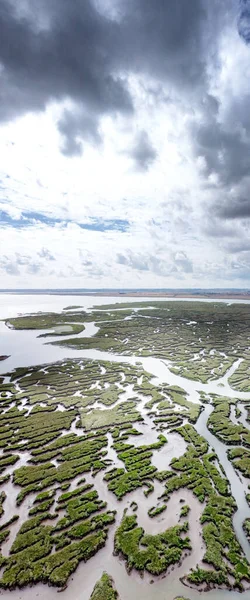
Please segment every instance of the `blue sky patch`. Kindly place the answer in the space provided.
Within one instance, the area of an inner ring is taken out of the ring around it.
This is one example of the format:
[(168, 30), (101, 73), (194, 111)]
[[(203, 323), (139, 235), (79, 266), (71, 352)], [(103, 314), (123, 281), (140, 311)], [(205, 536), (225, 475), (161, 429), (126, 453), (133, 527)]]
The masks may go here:
[(111, 220), (109, 219), (98, 219), (92, 218), (90, 222), (88, 223), (79, 223), (80, 227), (83, 229), (95, 231), (99, 231), (103, 232), (108, 231), (119, 231), (123, 232), (126, 231), (129, 227), (129, 221), (120, 219), (115, 219)]
[[(62, 219), (48, 216), (44, 214), (33, 211), (23, 211), (19, 219), (11, 217), (7, 211), (1, 210), (0, 213), (0, 225), (4, 227), (13, 227), (18, 229), (30, 227), (38, 223), (50, 226), (53, 226), (57, 224), (67, 225), (69, 223), (74, 223), (75, 221), (68, 219)], [(76, 222), (81, 228), (86, 230), (103, 232), (110, 231), (118, 231), (123, 232), (128, 230), (130, 224), (128, 220), (120, 219), (105, 219), (91, 218), (89, 222), (85, 223), (80, 223)]]

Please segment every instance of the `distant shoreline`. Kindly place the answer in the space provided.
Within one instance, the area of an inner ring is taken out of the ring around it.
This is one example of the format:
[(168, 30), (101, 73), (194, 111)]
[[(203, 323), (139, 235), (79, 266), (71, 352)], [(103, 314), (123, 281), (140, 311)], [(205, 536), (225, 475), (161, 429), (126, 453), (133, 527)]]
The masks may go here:
[[(187, 298), (202, 299), (202, 298), (207, 299), (245, 299), (250, 300), (250, 292), (246, 293), (208, 293), (200, 294), (184, 293), (175, 293), (153, 292), (138, 292), (126, 292), (122, 293), (118, 292), (90, 292), (86, 293), (82, 292), (74, 292), (74, 295), (85, 296), (83, 295), (98, 297), (125, 297), (152, 298), (176, 298), (185, 299)], [(65, 295), (61, 292), (56, 295)]]
[[(153, 292), (138, 292), (124, 293), (114, 292), (110, 293), (106, 292), (100, 292), (96, 293), (92, 292), (85, 295), (91, 296), (95, 296), (104, 297), (108, 296), (121, 297), (135, 297), (170, 298), (191, 298), (198, 299), (202, 298), (207, 299), (207, 298), (212, 299), (250, 299), (250, 292), (246, 293), (208, 293), (201, 294), (175, 293)], [(79, 293), (79, 295), (84, 295), (84, 293)], [(77, 293), (73, 295), (78, 295)]]
[(114, 290), (80, 290), (68, 289), (64, 290), (60, 289), (51, 290), (36, 290), (0, 290), (0, 294), (21, 295), (46, 295), (69, 296), (82, 296), (105, 297), (115, 297), (124, 298), (128, 297), (143, 298), (175, 298), (184, 299), (188, 298), (199, 299), (226, 299), (230, 300), (234, 299), (241, 300), (243, 299), (250, 300), (250, 290), (235, 290), (217, 291), (203, 290), (195, 291), (189, 290), (185, 291), (171, 290), (167, 291), (147, 290), (128, 290), (124, 291)]

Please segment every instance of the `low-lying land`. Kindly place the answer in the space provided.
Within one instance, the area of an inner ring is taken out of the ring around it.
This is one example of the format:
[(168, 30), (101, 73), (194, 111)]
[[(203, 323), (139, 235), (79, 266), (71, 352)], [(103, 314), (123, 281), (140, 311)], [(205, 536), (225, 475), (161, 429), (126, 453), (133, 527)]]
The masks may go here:
[[(185, 584), (203, 591), (213, 587), (242, 590), (250, 585), (250, 565), (239, 543), (233, 520), (237, 507), (227, 475), (215, 451), (195, 429), (202, 412), (209, 403), (208, 430), (228, 449), (228, 457), (236, 471), (246, 478), (250, 478), (250, 433), (248, 425), (250, 405), (249, 366), (250, 317), (247, 305), (237, 305), (151, 301), (140, 304), (108, 305), (86, 312), (79, 306), (70, 305), (61, 313), (42, 313), (10, 319), (6, 324), (14, 330), (31, 329), (41, 337), (61, 336), (54, 344), (67, 348), (108, 351), (123, 356), (151, 357), (168, 362), (169, 371), (182, 377), (183, 387), (164, 381), (158, 382), (139, 364), (87, 359), (69, 359), (42, 366), (17, 368), (0, 381), (0, 588), (10, 589), (40, 582), (64, 588), (78, 566), (88, 561), (111, 541), (115, 554), (124, 560), (127, 571), (148, 572), (156, 583), (158, 576), (179, 568), (183, 560), (192, 553), (193, 516), (192, 502), (185, 501), (185, 489), (197, 498), (201, 507), (200, 529), (205, 550), (198, 563), (182, 577)], [(91, 594), (91, 600), (112, 600), (118, 597), (115, 584), (105, 572)], [(183, 498), (169, 527), (164, 526), (170, 500), (178, 490), (183, 490)], [(169, 447), (172, 434), (185, 445), (183, 455)], [(92, 337), (80, 336), (87, 323), (95, 323), (99, 329)], [(195, 382), (195, 399), (185, 389), (185, 378)], [(245, 536), (250, 539), (250, 512), (244, 523)], [(208, 393), (209, 381), (216, 383), (217, 393)], [(155, 467), (157, 452), (162, 458), (162, 469)], [(159, 527), (155, 536), (149, 531), (155, 524)], [(227, 374), (232, 392), (228, 391)], [(249, 392), (249, 399), (241, 393)], [(250, 492), (246, 497), (250, 506)]]
[(238, 357), (245, 359), (231, 379), (231, 384), (238, 390), (250, 391), (247, 381), (249, 359), (248, 340), (250, 333), (250, 321), (248, 305), (242, 304), (229, 305), (218, 303), (167, 301), (154, 301), (132, 304), (104, 305), (91, 312), (81, 310), (58, 313), (44, 313), (10, 319), (6, 324), (17, 329), (49, 329), (64, 325), (87, 323), (93, 321), (98, 324), (100, 330), (92, 337), (77, 337), (53, 342), (70, 348), (83, 349), (97, 349), (127, 355), (148, 356), (171, 360), (173, 371), (187, 378), (204, 382), (222, 377)]

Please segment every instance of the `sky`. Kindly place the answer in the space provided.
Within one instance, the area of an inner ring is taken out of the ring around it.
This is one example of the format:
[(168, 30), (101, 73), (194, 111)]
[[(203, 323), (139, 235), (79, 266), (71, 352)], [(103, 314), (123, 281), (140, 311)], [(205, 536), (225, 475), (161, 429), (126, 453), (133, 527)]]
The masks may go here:
[(0, 288), (215, 288), (250, 288), (250, 0), (46, 0), (0, 0)]

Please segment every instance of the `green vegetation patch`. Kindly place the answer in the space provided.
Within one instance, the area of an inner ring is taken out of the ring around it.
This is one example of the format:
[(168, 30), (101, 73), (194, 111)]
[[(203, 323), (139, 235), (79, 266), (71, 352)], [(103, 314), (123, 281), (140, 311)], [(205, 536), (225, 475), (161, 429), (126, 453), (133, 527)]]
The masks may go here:
[(227, 444), (244, 444), (250, 447), (250, 432), (241, 424), (236, 424), (231, 421), (230, 414), (231, 406), (235, 404), (235, 400), (230, 398), (213, 395), (212, 398), (214, 409), (208, 420), (208, 428), (220, 439)]
[(90, 600), (118, 600), (118, 594), (114, 586), (114, 584), (113, 580), (108, 574), (104, 572), (101, 578), (96, 584), (90, 598)]
[(136, 515), (129, 516), (125, 514), (120, 525), (115, 534), (115, 553), (123, 556), (126, 561), (126, 568), (130, 571), (133, 567), (141, 571), (145, 570), (154, 575), (158, 575), (166, 571), (169, 566), (178, 563), (182, 556), (184, 549), (191, 549), (190, 541), (188, 537), (183, 537), (183, 533), (186, 533), (188, 529), (188, 523), (173, 527), (158, 535), (153, 536), (146, 534), (143, 528), (137, 526), (137, 520)]
[[(245, 362), (240, 365), (241, 389), (249, 392), (249, 361), (248, 340), (250, 336), (250, 319), (247, 305), (241, 304), (233, 304), (229, 305), (213, 302), (208, 303), (204, 302), (166, 301), (158, 302), (153, 299), (150, 303), (145, 302), (135, 306), (127, 304), (125, 313), (116, 305), (92, 313), (92, 319), (98, 321), (100, 327), (96, 335), (89, 338), (77, 337), (56, 342), (64, 346), (82, 349), (89, 349), (93, 348), (126, 355), (150, 356), (171, 361), (173, 372), (192, 380), (198, 380), (205, 383), (223, 376), (233, 364), (236, 359), (241, 355)], [(126, 321), (125, 316), (134, 316)]]
[(246, 518), (248, 519), (245, 519), (243, 526), (245, 532), (248, 540), (250, 543), (250, 518)]
[[(214, 453), (207, 454), (208, 447), (207, 443), (195, 430), (189, 423), (177, 431), (189, 442), (188, 448), (183, 456), (171, 461), (172, 470), (177, 472), (166, 480), (165, 489), (165, 494), (168, 498), (176, 490), (187, 487), (196, 495), (201, 502), (207, 501), (200, 520), (203, 527), (203, 537), (206, 546), (206, 550), (203, 560), (213, 567), (212, 571), (197, 567), (187, 576), (187, 580), (195, 584), (220, 585), (224, 583), (230, 588), (229, 574), (234, 576), (236, 588), (242, 589), (242, 579), (250, 580), (250, 567), (239, 544), (233, 527), (232, 518), (236, 508), (236, 504), (230, 493), (228, 481), (220, 475), (214, 463), (217, 457)], [(182, 506), (180, 517), (186, 516), (189, 511), (189, 506)], [(237, 448), (233, 452), (238, 454), (241, 449)]]
[(177, 459), (171, 460), (171, 466), (174, 471), (180, 471), (179, 475), (170, 475), (165, 487), (166, 488), (165, 495), (168, 497), (174, 490), (178, 490), (186, 487), (191, 490), (198, 498), (202, 502), (215, 493), (215, 491), (226, 496), (230, 495), (228, 480), (221, 476), (213, 463), (216, 458), (215, 453), (207, 454), (208, 444), (195, 430), (192, 426), (188, 424), (177, 430), (183, 436), (185, 440), (190, 442), (184, 455)]
[[(81, 560), (87, 560), (105, 544), (109, 528), (115, 519), (115, 511), (110, 511), (92, 485), (81, 479), (74, 489), (72, 481), (86, 472), (93, 474), (109, 466), (104, 478), (108, 487), (118, 498), (142, 486), (146, 495), (153, 491), (154, 479), (164, 482), (166, 500), (175, 490), (189, 488), (203, 504), (201, 521), (206, 550), (204, 559), (211, 569), (195, 568), (187, 577), (194, 584), (205, 583), (209, 586), (226, 584), (229, 588), (232, 576), (236, 587), (242, 590), (243, 582), (250, 581), (249, 567), (236, 538), (232, 522), (235, 507), (227, 480), (217, 468), (217, 458), (214, 452), (209, 452), (208, 445), (191, 424), (197, 421), (202, 405), (192, 403), (183, 389), (165, 384), (159, 387), (152, 384), (152, 376), (139, 366), (79, 359), (67, 360), (50, 365), (17, 369), (10, 375), (10, 383), (0, 382), (0, 446), (3, 450), (0, 460), (0, 473), (17, 462), (23, 450), (30, 452), (30, 460), (27, 465), (15, 470), (12, 482), (19, 487), (17, 505), (31, 492), (37, 494), (30, 508), (29, 519), (21, 527), (11, 547), (10, 555), (0, 560), (2, 566), (0, 586), (7, 588), (43, 582), (63, 587)], [(84, 322), (97, 321), (101, 327), (94, 337), (59, 340), (62, 345), (78, 348), (97, 348), (128, 355), (153, 356), (170, 361), (173, 371), (188, 378), (206, 382), (221, 377), (240, 355), (243, 359), (230, 381), (236, 389), (249, 390), (249, 360), (250, 314), (244, 305), (227, 306), (214, 303), (149, 302), (136, 313), (130, 305), (126, 311), (114, 311), (74, 312), (74, 306), (61, 314), (45, 313), (11, 320), (10, 326), (20, 329), (48, 329), (61, 336), (79, 332), (84, 328)], [(136, 515), (125, 514), (115, 536), (115, 550), (123, 556), (128, 567), (158, 575), (182, 558), (184, 550), (190, 550), (190, 542), (187, 536), (188, 524), (183, 522), (190, 509), (185, 504), (180, 510), (179, 524), (156, 536), (148, 535), (137, 524)], [(232, 406), (238, 419), (241, 415), (234, 399), (210, 395), (214, 409), (208, 421), (209, 429), (223, 441), (238, 446), (229, 450), (229, 458), (246, 477), (250, 474), (250, 449), (250, 434), (247, 428), (230, 420)], [(152, 454), (167, 442), (162, 435), (155, 444), (134, 447), (130, 436), (141, 434), (132, 425), (142, 419), (137, 407), (142, 395), (146, 398), (146, 407), (158, 430), (168, 427), (182, 435), (188, 445), (185, 455), (171, 461), (169, 470), (159, 472), (152, 464)], [(113, 436), (113, 448), (125, 467), (112, 470), (106, 456), (108, 444), (107, 431)], [(8, 537), (11, 520), (0, 527), (0, 544)], [(167, 508), (167, 503), (152, 507), (147, 513), (153, 518)], [(120, 395), (130, 387), (132, 398), (120, 403)], [(79, 437), (71, 431), (71, 425), (82, 428)], [(249, 537), (250, 526), (248, 518), (243, 526)], [(0, 499), (0, 515), (4, 508), (4, 492)], [(108, 598), (109, 588), (104, 586), (104, 595)], [(3, 474), (0, 483), (4, 484), (8, 476)], [(201, 394), (201, 403), (209, 399)], [(58, 489), (64, 492), (57, 499)], [(124, 320), (125, 315), (134, 317)]]
[[(73, 491), (63, 494), (58, 498), (58, 508), (65, 513), (55, 525), (42, 524), (49, 519), (53, 522), (55, 516), (47, 512), (42, 512), (50, 509), (50, 505), (55, 501), (53, 496), (46, 500), (43, 492), (34, 505), (37, 513), (22, 524), (11, 547), (9, 557), (4, 558), (4, 569), (0, 583), (0, 587), (10, 589), (40, 582), (46, 582), (52, 585), (63, 586), (67, 583), (70, 574), (74, 572), (81, 560), (86, 561), (105, 545), (109, 526), (115, 521), (115, 511), (103, 511), (106, 507), (106, 503), (99, 499), (97, 492), (91, 486), (87, 484)], [(29, 511), (34, 515), (35, 511)]]
[[(13, 475), (13, 483), (20, 486), (24, 489), (18, 494), (17, 501), (19, 505), (28, 493), (41, 490), (56, 483), (61, 483), (66, 482), (83, 473), (92, 471), (94, 474), (105, 467), (106, 465), (102, 458), (103, 452), (107, 445), (107, 438), (103, 436), (91, 440), (79, 441), (72, 446), (67, 446), (61, 449), (59, 466), (55, 466), (50, 462), (46, 462), (33, 466), (24, 466), (16, 469)], [(76, 441), (80, 439), (75, 436)]]
[(250, 392), (250, 387), (249, 378), (250, 374), (249, 359), (249, 351), (244, 353), (246, 356), (246, 360), (242, 360), (238, 367), (230, 377), (228, 381), (230, 386), (235, 390), (242, 392)]
[(127, 401), (113, 408), (104, 410), (94, 409), (87, 414), (81, 411), (81, 415), (82, 425), (86, 431), (90, 431), (91, 429), (95, 429), (114, 426), (119, 425), (123, 423), (129, 423), (143, 420), (141, 415), (136, 409), (136, 402), (132, 401)]
[(26, 315), (6, 320), (6, 323), (7, 326), (17, 330), (32, 330), (51, 329), (59, 326), (66, 325), (70, 323), (77, 323), (83, 322), (89, 320), (87, 313), (81, 312), (67, 314), (63, 313), (41, 313), (43, 312), (29, 315)]
[(235, 534), (232, 523), (232, 516), (236, 508), (234, 500), (230, 497), (223, 497), (216, 495), (212, 495), (209, 499), (208, 503), (201, 517), (201, 523), (204, 524), (203, 531), (203, 535), (206, 545), (206, 551), (203, 560), (214, 567), (215, 571), (206, 571), (198, 568), (188, 575), (188, 581), (195, 583), (210, 583), (214, 581), (216, 583), (225, 583), (230, 587), (228, 575), (232, 575), (235, 579), (235, 586), (242, 590), (243, 588), (241, 582), (244, 578), (250, 581), (250, 566), (247, 561), (240, 546)]
[(127, 493), (133, 490), (146, 485), (148, 488), (145, 494), (148, 495), (154, 488), (150, 482), (154, 477), (158, 470), (151, 464), (151, 460), (154, 450), (160, 449), (167, 441), (164, 435), (159, 435), (158, 437), (159, 441), (151, 445), (134, 447), (133, 445), (129, 445), (119, 440), (114, 443), (114, 447), (120, 460), (124, 462), (125, 468), (113, 469), (107, 472), (104, 477), (104, 480), (108, 482), (108, 489), (114, 493), (119, 500)]
[(49, 337), (64, 336), (68, 336), (74, 334), (79, 334), (83, 332), (85, 328), (83, 324), (71, 323), (73, 324), (67, 325), (57, 325), (54, 329), (49, 332), (42, 334), (41, 333), (38, 337), (44, 338)]
[(165, 511), (167, 508), (167, 504), (162, 504), (161, 506), (153, 507), (151, 507), (148, 511), (148, 513), (149, 517), (153, 518), (158, 515)]
[(180, 514), (180, 517), (185, 517), (189, 514), (190, 510), (190, 507), (187, 505), (183, 505), (185, 506), (182, 506)]
[(238, 448), (229, 449), (228, 454), (229, 459), (233, 461), (233, 464), (235, 468), (242, 472), (245, 477), (249, 478), (250, 476), (250, 450), (247, 449), (242, 447), (236, 447)]

